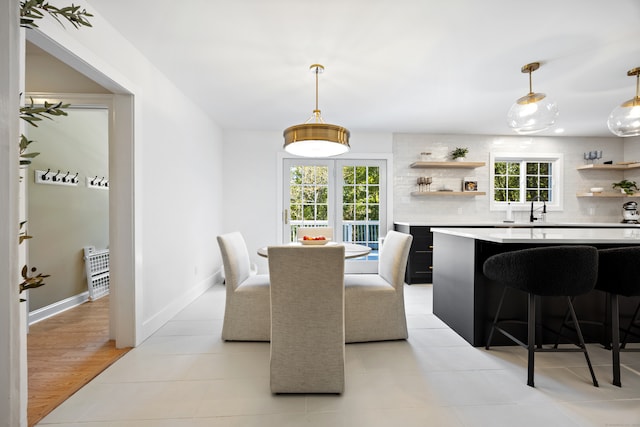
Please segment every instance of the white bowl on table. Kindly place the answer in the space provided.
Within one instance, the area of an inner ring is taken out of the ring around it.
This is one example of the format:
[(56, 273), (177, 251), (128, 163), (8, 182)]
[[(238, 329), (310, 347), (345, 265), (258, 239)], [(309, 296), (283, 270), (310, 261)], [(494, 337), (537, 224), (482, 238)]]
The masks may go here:
[(330, 242), (331, 240), (330, 238), (326, 238), (321, 240), (314, 240), (310, 239), (306, 240), (301, 238), (297, 240), (303, 245), (324, 245)]

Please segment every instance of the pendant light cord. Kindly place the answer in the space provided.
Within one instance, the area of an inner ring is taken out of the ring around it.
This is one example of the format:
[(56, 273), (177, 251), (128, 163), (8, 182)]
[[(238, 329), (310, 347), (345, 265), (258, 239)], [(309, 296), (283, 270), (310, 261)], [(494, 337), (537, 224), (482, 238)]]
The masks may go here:
[(530, 67), (528, 72), (529, 76), (529, 85), (530, 89), (529, 93), (530, 95), (533, 94), (532, 85), (532, 71)]
[(314, 115), (317, 123), (318, 122), (322, 122), (321, 118), (320, 117), (320, 113), (321, 113), (318, 106), (319, 104), (318, 97), (319, 99), (319, 75), (320, 71), (318, 66), (316, 66), (315, 69), (315, 102), (315, 106)]

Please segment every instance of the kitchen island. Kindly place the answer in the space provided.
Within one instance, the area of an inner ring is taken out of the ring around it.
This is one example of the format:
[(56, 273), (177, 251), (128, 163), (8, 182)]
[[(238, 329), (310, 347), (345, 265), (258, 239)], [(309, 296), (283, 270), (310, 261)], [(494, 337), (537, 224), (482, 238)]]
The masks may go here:
[[(433, 238), (433, 313), (475, 347), (485, 345), (502, 290), (500, 286), (489, 281), (482, 273), (482, 267), (485, 260), (494, 254), (526, 248), (557, 245), (588, 245), (602, 248), (640, 245), (640, 229), (636, 227), (586, 228), (542, 228), (534, 227), (514, 228), (432, 228)], [(601, 321), (606, 318), (606, 294), (595, 290), (588, 294), (577, 298), (574, 303), (578, 316), (581, 320)], [(542, 323), (557, 330), (566, 312), (566, 304), (559, 298), (545, 298), (541, 314)], [(526, 319), (526, 294), (512, 291), (505, 300), (503, 315), (507, 317)], [(621, 297), (620, 306), (621, 325), (629, 320), (638, 301)], [(590, 342), (604, 342), (603, 328), (584, 328), (585, 339)], [(495, 336), (493, 345), (511, 345), (511, 341)], [(545, 342), (553, 341), (556, 336), (548, 334), (542, 337)]]
[(633, 228), (640, 229), (640, 224), (591, 222), (510, 222), (482, 221), (474, 222), (434, 221), (429, 223), (411, 222), (394, 222), (394, 230), (413, 235), (413, 239), (407, 265), (405, 276), (405, 282), (410, 285), (416, 283), (433, 283), (433, 237), (432, 228), (551, 228)]

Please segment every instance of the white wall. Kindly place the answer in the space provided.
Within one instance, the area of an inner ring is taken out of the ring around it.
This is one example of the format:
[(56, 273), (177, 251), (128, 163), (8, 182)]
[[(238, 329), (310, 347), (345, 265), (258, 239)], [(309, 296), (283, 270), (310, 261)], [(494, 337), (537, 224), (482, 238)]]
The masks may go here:
[[(134, 146), (130, 149), (134, 156), (133, 189), (134, 217), (132, 221), (135, 252), (135, 283), (123, 283), (119, 285), (136, 288), (137, 328), (136, 344), (145, 339), (212, 283), (221, 265), (215, 238), (222, 228), (222, 137), (220, 129), (206, 114), (181, 92), (118, 33), (87, 3), (86, 8), (96, 15), (90, 19), (94, 27), (77, 30), (61, 28), (59, 24), (48, 21), (39, 23), (42, 33), (65, 51), (64, 55), (55, 55), (66, 63), (74, 62), (72, 56), (80, 58), (82, 71), (105, 87), (116, 93), (131, 93), (134, 97)], [(30, 38), (40, 47), (47, 45)], [(112, 163), (125, 160), (114, 158)]]
[[(624, 138), (624, 157), (626, 161), (636, 161), (640, 162), (640, 136), (636, 137)], [(629, 180), (636, 181), (640, 186), (640, 169), (634, 169), (625, 173), (625, 178)]]
[[(278, 163), (278, 154), (284, 154), (282, 130), (277, 131), (225, 131), (223, 152), (224, 156), (224, 232), (239, 231), (244, 235), (252, 260), (258, 267), (260, 274), (268, 271), (267, 261), (256, 254), (256, 250), (260, 247), (278, 243), (282, 240), (277, 232), (277, 223), (282, 220), (281, 209), (276, 198), (280, 189), (277, 185), (277, 171), (283, 166)], [(388, 133), (359, 133), (353, 130), (350, 141), (351, 149), (350, 155), (384, 153), (392, 153), (392, 135)]]
[[(584, 151), (603, 150), (604, 160), (622, 161), (631, 158), (630, 150), (625, 150), (625, 139), (616, 137), (604, 138), (551, 137), (448, 135), (394, 134), (394, 221), (426, 223), (433, 221), (448, 222), (467, 222), (502, 221), (505, 216), (504, 212), (489, 211), (489, 195), (473, 197), (412, 197), (409, 192), (417, 190), (416, 181), (417, 176), (433, 176), (435, 187), (445, 184), (450, 188), (459, 188), (461, 177), (470, 175), (478, 178), (479, 191), (489, 191), (489, 153), (516, 152), (562, 153), (564, 157), (564, 184), (563, 211), (548, 212), (547, 222), (617, 222), (621, 220), (621, 206), (624, 200), (620, 198), (578, 198), (575, 193), (588, 191), (589, 187), (600, 186), (611, 190), (611, 183), (621, 180), (625, 174), (617, 171), (576, 171), (577, 167), (584, 164), (583, 155)], [(468, 147), (470, 151), (467, 157), (467, 161), (483, 161), (488, 165), (474, 170), (413, 169), (408, 166), (413, 162), (418, 161), (421, 151), (430, 151), (437, 155), (444, 155), (457, 147)], [(529, 211), (514, 212), (515, 221), (528, 221)], [(636, 157), (640, 160), (640, 149), (636, 149)]]

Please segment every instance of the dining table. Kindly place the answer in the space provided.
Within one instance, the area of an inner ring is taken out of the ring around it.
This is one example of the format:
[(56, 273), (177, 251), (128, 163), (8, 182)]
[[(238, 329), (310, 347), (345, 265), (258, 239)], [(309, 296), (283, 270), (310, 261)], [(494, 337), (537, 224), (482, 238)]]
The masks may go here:
[[(298, 242), (292, 242), (285, 245), (300, 246), (310, 249), (311, 250), (328, 245), (343, 245), (345, 248), (345, 259), (357, 258), (368, 255), (371, 251), (371, 248), (365, 245), (351, 243), (345, 242), (339, 242), (329, 241), (324, 244), (305, 244)], [(265, 246), (258, 249), (257, 252), (259, 256), (263, 257), (268, 258), (268, 247)]]

